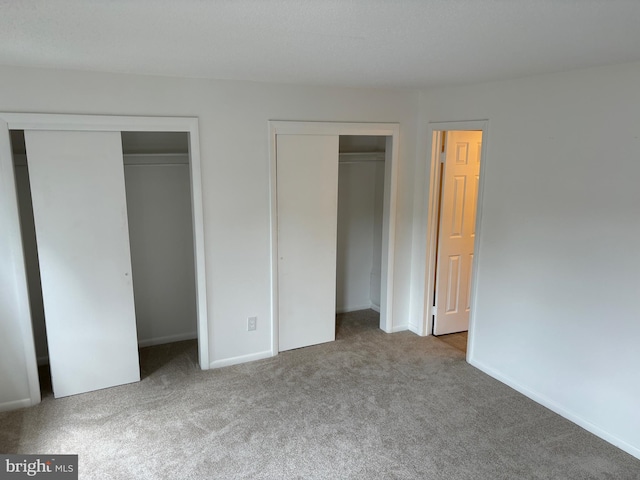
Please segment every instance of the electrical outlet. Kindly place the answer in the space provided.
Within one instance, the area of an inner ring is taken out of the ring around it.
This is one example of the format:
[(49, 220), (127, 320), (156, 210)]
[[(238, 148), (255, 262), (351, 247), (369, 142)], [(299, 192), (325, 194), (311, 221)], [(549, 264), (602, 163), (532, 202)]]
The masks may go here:
[(249, 331), (253, 331), (257, 330), (257, 317), (253, 316), (255, 317), (249, 317), (248, 319), (247, 326), (247, 330)]

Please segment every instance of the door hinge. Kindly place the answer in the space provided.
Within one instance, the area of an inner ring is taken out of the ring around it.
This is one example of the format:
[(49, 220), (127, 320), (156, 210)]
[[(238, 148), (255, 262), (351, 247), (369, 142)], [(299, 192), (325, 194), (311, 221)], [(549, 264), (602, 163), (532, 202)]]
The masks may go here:
[(446, 154), (445, 152), (441, 152), (440, 157), (440, 163), (444, 164), (446, 160)]

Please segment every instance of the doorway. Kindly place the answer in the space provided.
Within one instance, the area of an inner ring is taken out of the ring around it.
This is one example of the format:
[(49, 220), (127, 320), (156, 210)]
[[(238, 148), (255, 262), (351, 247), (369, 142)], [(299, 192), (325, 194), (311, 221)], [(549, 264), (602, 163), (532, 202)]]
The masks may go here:
[(481, 216), (482, 172), (485, 168), (486, 134), (487, 125), (485, 121), (449, 122), (430, 125), (432, 147), (429, 192), (430, 192), (427, 223), (428, 227), (425, 278), (425, 300), (423, 334), (452, 335), (447, 339), (459, 345), (468, 341), (467, 355), (469, 355), (473, 342), (473, 308), (476, 285), (475, 280), (479, 246), (477, 241)]
[(452, 130), (439, 132), (441, 145), (438, 176), (440, 180), (439, 213), (436, 249), (436, 262), (434, 288), (433, 335), (452, 334), (468, 330), (471, 296), (473, 259), (475, 238), (475, 217), (481, 155), (482, 131), (460, 131)]
[(122, 132), (125, 185), (137, 330), (139, 347), (153, 346), (197, 338), (197, 326), (192, 212), (190, 198), (188, 135), (184, 132), (139, 132)]
[(383, 203), (384, 191), (386, 136), (364, 136), (340, 135), (339, 140), (338, 185), (336, 310), (338, 314), (370, 309), (380, 313)]

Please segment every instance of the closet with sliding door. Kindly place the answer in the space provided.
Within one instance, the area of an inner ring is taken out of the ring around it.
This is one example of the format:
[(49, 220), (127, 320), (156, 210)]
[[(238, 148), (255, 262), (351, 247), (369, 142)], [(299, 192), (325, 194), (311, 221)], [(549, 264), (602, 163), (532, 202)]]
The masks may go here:
[(271, 125), (272, 139), (272, 209), (273, 257), (274, 351), (285, 351), (335, 340), (336, 313), (372, 308), (380, 311), (380, 329), (392, 332), (392, 313), (395, 188), (398, 129), (397, 124), (353, 124), (273, 121)]
[(31, 314), (38, 364), (49, 364), (54, 396), (61, 397), (140, 380), (139, 347), (197, 338), (197, 309), (192, 198), (190, 174), (189, 132), (11, 130), (10, 134)]

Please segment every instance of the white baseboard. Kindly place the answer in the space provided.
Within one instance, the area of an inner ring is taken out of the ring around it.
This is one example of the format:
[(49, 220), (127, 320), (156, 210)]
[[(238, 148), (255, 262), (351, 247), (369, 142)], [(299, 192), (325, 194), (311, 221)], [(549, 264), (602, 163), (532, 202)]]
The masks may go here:
[(408, 324), (405, 324), (401, 325), (397, 325), (392, 327), (390, 331), (390, 333), (395, 333), (408, 330)]
[(210, 363), (210, 368), (219, 368), (254, 361), (272, 357), (274, 355), (272, 350), (265, 351), (251, 354), (228, 358), (224, 359), (216, 360)]
[(367, 310), (371, 308), (371, 304), (366, 305), (351, 307), (336, 308), (336, 313), (339, 314), (346, 313), (363, 310)]
[(421, 323), (409, 323), (408, 328), (408, 330), (416, 334), (417, 335), (425, 337), (428, 336), (432, 336), (431, 332), (427, 331), (422, 331), (420, 324)]
[(467, 361), (473, 366), (499, 381), (507, 385), (522, 394), (581, 427), (633, 456), (640, 459), (640, 448), (630, 444), (621, 439), (611, 434), (578, 415), (575, 414), (549, 398), (523, 386), (493, 369), (474, 359), (471, 358)]
[(380, 313), (380, 306), (372, 303), (369, 308), (377, 312), (378, 313)]
[(147, 339), (139, 340), (137, 345), (141, 348), (175, 342), (197, 339), (197, 332), (188, 332), (188, 333), (158, 337)]
[(389, 329), (381, 329), (386, 333), (395, 333), (408, 330), (408, 325), (406, 324), (402, 324), (404, 325), (398, 325), (394, 326)]
[(31, 406), (32, 404), (30, 398), (27, 398), (3, 403), (0, 403), (0, 412), (14, 410)]

